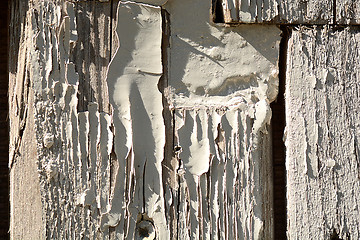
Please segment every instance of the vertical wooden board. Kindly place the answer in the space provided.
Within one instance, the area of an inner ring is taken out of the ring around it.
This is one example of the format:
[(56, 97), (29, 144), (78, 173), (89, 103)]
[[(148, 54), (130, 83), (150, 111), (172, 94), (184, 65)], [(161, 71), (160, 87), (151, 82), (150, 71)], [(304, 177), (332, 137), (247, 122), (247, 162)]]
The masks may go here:
[(113, 226), (117, 238), (140, 239), (146, 228), (150, 235), (156, 233), (157, 239), (169, 239), (170, 234), (165, 215), (165, 202), (162, 180), (162, 162), (164, 157), (165, 135), (165, 127), (162, 113), (163, 109), (163, 96), (159, 90), (158, 85), (163, 73), (161, 44), (162, 46), (162, 16), (160, 7), (131, 2), (121, 2), (119, 6), (116, 32), (120, 45), (109, 67), (106, 83), (109, 91), (109, 100), (113, 108), (114, 153), (117, 159), (119, 166), (114, 184), (114, 195), (108, 207), (108, 212), (102, 215), (102, 227), (105, 229)]
[[(43, 213), (38, 175), (37, 172), (38, 167), (36, 162), (37, 156), (37, 148), (36, 143), (34, 140), (35, 133), (34, 114), (34, 108), (29, 106), (27, 116), (24, 121), (24, 126), (22, 130), (23, 135), (18, 135), (18, 147), (15, 154), (12, 157), (12, 165), (10, 168), (10, 201), (11, 205), (10, 212), (11, 216), (10, 227), (10, 239), (46, 239), (45, 234), (44, 227)], [(27, 101), (30, 106), (34, 101), (33, 91), (29, 90), (30, 96)]]
[(339, 24), (360, 24), (360, 3), (359, 1), (349, 0), (337, 0), (336, 3), (336, 23)]
[[(11, 234), (14, 238), (39, 238), (74, 239), (86, 237), (91, 238), (102, 238), (107, 235), (106, 230), (100, 229), (100, 216), (109, 209), (106, 209), (111, 197), (111, 179), (110, 158), (113, 142), (112, 123), (108, 101), (107, 87), (105, 77), (110, 55), (111, 23), (111, 7), (110, 3), (79, 2), (75, 3), (60, 1), (33, 1), (28, 7), (22, 9), (20, 16), (26, 16), (21, 28), (21, 37), (18, 44), (19, 54), (10, 59), (18, 65), (11, 68), (10, 88), (9, 92), (11, 132), (10, 152), (12, 217)], [(87, 95), (86, 107), (78, 106), (78, 92), (80, 84), (79, 75), (92, 89), (91, 94)], [(78, 50), (87, 46), (84, 60)], [(86, 66), (99, 74), (84, 70)], [(33, 231), (29, 230), (33, 223), (37, 224)], [(90, 25), (86, 20), (95, 22)], [(99, 59), (94, 57), (98, 53)], [(105, 85), (106, 89), (101, 90)], [(95, 103), (90, 101), (100, 101)]]
[[(173, 112), (174, 142), (174, 151), (178, 164), (178, 187), (169, 192), (169, 200), (174, 201), (177, 206), (177, 239), (272, 239), (273, 230), (272, 211), (271, 163), (269, 136), (266, 130), (271, 113), (268, 103), (276, 99), (277, 91), (280, 30), (275, 26), (266, 26), (262, 25), (252, 26), (245, 25), (237, 27), (214, 26), (209, 21), (210, 2), (205, 0), (185, 0), (180, 2), (170, 1), (164, 6), (169, 13), (171, 37), (169, 53), (169, 70), (168, 87), (165, 91), (168, 103)], [(259, 32), (265, 37), (259, 38)]]
[(30, 66), (25, 60), (30, 48), (30, 39), (31, 39), (28, 9), (28, 3), (24, 1), (11, 1), (10, 7), (11, 11), (10, 21), (9, 68), (9, 87), (8, 91), (9, 101), (9, 136), (10, 140), (9, 147), (9, 162), (10, 188), (10, 228), (9, 230), (11, 239), (45, 239), (45, 234), (43, 224), (42, 206), (36, 160), (37, 158), (36, 153), (37, 147), (34, 138), (35, 133), (34, 114), (34, 93), (30, 88), (28, 70)]
[(315, 235), (317, 239), (328, 239), (332, 236), (338, 235), (340, 239), (359, 239), (360, 225), (359, 215), (360, 183), (359, 143), (360, 131), (359, 119), (360, 92), (358, 67), (360, 63), (359, 41), (360, 33), (358, 28), (347, 28), (336, 31), (327, 27), (309, 28), (304, 27), (293, 31), (289, 41), (286, 89), (286, 146), (288, 225), (288, 239), (312, 239)]
[[(86, 238), (103, 239), (110, 236), (114, 239), (131, 239), (143, 237), (144, 229), (161, 239), (168, 239), (170, 235), (165, 216), (165, 207), (162, 180), (162, 162), (164, 157), (165, 129), (162, 113), (163, 107), (163, 97), (158, 87), (163, 72), (162, 65), (162, 21), (161, 8), (138, 3), (121, 3), (119, 14), (120, 21), (115, 24), (111, 16), (111, 9), (118, 13), (117, 0), (112, 7), (108, 3), (82, 2), (45, 1), (47, 2), (36, 2), (27, 9), (24, 33), (19, 45), (22, 50), (15, 61), (19, 63), (11, 84), (16, 92), (11, 92), (12, 126), (12, 153), (21, 160), (12, 177), (13, 189), (23, 182), (22, 178), (28, 171), (21, 171), (22, 161), (27, 161), (31, 157), (33, 166), (26, 169), (33, 173), (34, 181), (29, 184), (40, 191), (33, 191), (40, 203), (38, 207), (40, 221), (34, 221), (43, 235), (35, 238), (74, 239)], [(22, 135), (28, 119), (33, 119), (34, 125), (27, 124), (31, 131), (26, 131), (27, 137), (34, 139), (31, 145), (34, 155), (21, 145)], [(27, 192), (23, 188), (12, 192), (14, 211), (20, 212), (26, 202), (20, 198), (18, 193)], [(12, 219), (26, 230), (30, 225), (20, 225), (21, 218)], [(112, 65), (107, 70), (110, 53), (113, 53)], [(121, 47), (114, 49), (117, 42), (121, 42)], [(18, 231), (20, 238), (25, 235)], [(29, 93), (33, 93), (33, 98), (29, 98)], [(111, 34), (116, 28), (117, 34)], [(14, 227), (11, 234), (16, 234)]]
[(8, 84), (9, 80), (8, 69), (9, 63), (8, 59), (9, 37), (9, 20), (10, 14), (8, 6), (12, 3), (9, 1), (1, 1), (1, 7), (0, 14), (5, 17), (0, 19), (0, 81), (0, 126), (2, 126), (0, 129), (0, 238), (4, 239), (8, 238), (10, 209), (9, 206), (9, 171), (8, 167), (9, 153), (9, 139), (8, 116)]

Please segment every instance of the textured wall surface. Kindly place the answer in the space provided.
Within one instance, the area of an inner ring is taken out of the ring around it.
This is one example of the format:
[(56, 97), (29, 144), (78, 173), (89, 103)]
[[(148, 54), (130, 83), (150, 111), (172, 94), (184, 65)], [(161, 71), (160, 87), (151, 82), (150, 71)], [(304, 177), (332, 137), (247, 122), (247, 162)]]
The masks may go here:
[(355, 27), (348, 27), (338, 31), (325, 27), (318, 27), (313, 29), (302, 28), (294, 30), (289, 40), (286, 100), (286, 144), (287, 148), (286, 161), (288, 173), (287, 179), (288, 223), (288, 238), (293, 239), (303, 239), (315, 236), (319, 239), (329, 239), (335, 230), (341, 239), (358, 239), (360, 230), (359, 213), (360, 182), (359, 177), (359, 106), (359, 51), (359, 29)]
[[(279, 75), (286, 84), (286, 95), (286, 129), (285, 133), (287, 182), (287, 233), (289, 239), (359, 238), (358, 200), (359, 196), (358, 98), (359, 30), (356, 26), (340, 26), (332, 24), (357, 24), (356, 3), (346, 4), (329, 1), (212, 1), (208, 0), (136, 1), (60, 1), (18, 1), (12, 5), (9, 63), (9, 94), (10, 146), (9, 150), (11, 219), (10, 234), (15, 239), (274, 239), (273, 186), (271, 103), (277, 100)], [(273, 23), (290, 24), (309, 24), (305, 26), (285, 25), (281, 30)], [(271, 23), (269, 24), (226, 24), (225, 23)]]
[[(161, 3), (62, 1), (29, 2), (24, 9), (24, 27), (20, 30), (19, 53), (13, 57), (19, 63), (11, 81), (10, 104), (13, 114), (10, 118), (12, 127), (10, 149), (12, 175), (11, 186), (12, 217), (11, 232), (13, 238), (48, 238), (55, 239), (80, 238), (143, 239), (147, 234), (149, 238), (168, 239), (232, 238), (249, 239), (271, 238), (273, 233), (272, 212), (272, 194), (270, 136), (267, 128), (271, 118), (270, 102), (276, 98), (278, 81), (278, 63), (280, 31), (276, 26), (266, 26), (231, 28), (216, 26), (210, 21), (211, 2), (199, 0), (167, 3), (163, 8), (151, 4), (165, 4)], [(37, 231), (30, 231), (31, 224), (23, 225), (19, 221), (35, 221)], [(20, 218), (23, 208), (37, 213), (26, 213), (26, 218)], [(196, 17), (189, 9), (201, 9)], [(264, 38), (257, 38), (257, 32), (263, 32)]]
[(312, 24), (319, 25), (328, 24), (359, 24), (359, 1), (345, 0), (306, 0), (302, 1), (298, 0), (213, 0), (213, 12), (220, 17), (222, 23), (265, 23), (288, 24)]

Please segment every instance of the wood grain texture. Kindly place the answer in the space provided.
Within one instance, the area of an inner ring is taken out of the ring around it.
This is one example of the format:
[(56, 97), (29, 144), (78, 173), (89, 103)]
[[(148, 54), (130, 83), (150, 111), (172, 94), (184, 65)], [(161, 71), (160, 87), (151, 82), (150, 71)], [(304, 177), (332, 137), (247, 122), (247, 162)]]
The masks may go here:
[(279, 19), (280, 23), (303, 24), (333, 24), (333, 12), (334, 0), (314, 0), (304, 1), (294, 0), (290, 0), (282, 1), (284, 0), (279, 0), (280, 9), (279, 14)]
[[(202, 0), (184, 0), (182, 1), (169, 1), (165, 7), (169, 14), (171, 33), (167, 98), (172, 110), (174, 139), (173, 148), (178, 182), (173, 186), (165, 186), (167, 209), (177, 205), (176, 213), (177, 239), (272, 239), (273, 229), (272, 195), (270, 141), (270, 134), (266, 134), (267, 118), (271, 113), (268, 103), (276, 99), (278, 78), (279, 29), (274, 26), (259, 25), (255, 26), (244, 25), (236, 27), (215, 26), (210, 23), (209, 16), (210, 1)], [(264, 38), (259, 38), (259, 32), (264, 33)], [(192, 9), (197, 9), (197, 15), (193, 14)], [(264, 118), (259, 117), (262, 113)]]
[(110, 109), (107, 85), (105, 81), (108, 65), (115, 49), (112, 43), (113, 37), (112, 38), (113, 16), (115, 15), (113, 5), (118, 5), (110, 2), (88, 1), (85, 1), (75, 4), (74, 12), (76, 19), (76, 25), (80, 27), (77, 34), (78, 38), (72, 51), (72, 60), (76, 66), (76, 70), (79, 75), (79, 97), (78, 111), (87, 111), (88, 102), (97, 102), (99, 105), (99, 111), (109, 113)]
[(347, 24), (356, 25), (360, 24), (360, 3), (359, 1), (349, 0), (337, 0), (336, 3), (336, 23), (341, 24)]
[[(279, 31), (275, 26), (258, 26), (261, 30), (269, 33), (268, 38), (258, 40), (256, 31), (247, 25), (240, 30), (208, 27), (209, 12), (207, 8), (202, 8), (201, 15), (206, 21), (196, 26), (206, 30), (211, 41), (207, 47), (212, 51), (212, 43), (231, 46), (241, 46), (243, 51), (234, 53), (232, 48), (216, 48), (209, 58), (222, 71), (223, 66), (215, 61), (238, 67), (244, 65), (245, 72), (230, 72), (226, 79), (212, 79), (226, 82), (222, 86), (212, 87), (204, 81), (204, 89), (216, 96), (210, 100), (215, 103), (218, 96), (231, 101), (225, 106), (196, 108), (173, 108), (168, 98), (170, 77), (167, 57), (171, 48), (170, 31), (178, 31), (192, 39), (206, 41), (202, 31), (190, 32), (179, 23), (171, 25), (170, 18), (160, 7), (130, 2), (115, 1), (100, 3), (96, 1), (35, 1), (24, 10), (24, 27), (20, 30), (23, 34), (16, 46), (21, 51), (12, 58), (19, 65), (13, 71), (10, 94), (11, 120), (12, 179), (13, 185), (11, 194), (14, 210), (11, 234), (21, 237), (29, 225), (21, 226), (19, 212), (24, 207), (20, 195), (23, 191), (27, 197), (34, 197), (34, 207), (28, 210), (39, 210), (38, 214), (26, 213), (38, 224), (35, 238), (68, 239), (90, 238), (95, 239), (141, 239), (145, 228), (152, 235), (156, 229), (157, 239), (192, 239), (233, 238), (256, 239), (271, 238), (273, 233), (270, 144), (270, 136), (267, 129), (271, 116), (269, 102), (275, 99), (277, 91), (277, 67)], [(203, 6), (204, 0), (177, 5), (179, 12), (174, 16), (179, 17), (195, 5)], [(245, 56), (238, 64), (238, 54), (252, 55), (255, 64), (250, 68)], [(189, 58), (202, 56), (201, 49), (193, 56), (189, 52), (180, 60), (183, 65)], [(236, 97), (222, 96), (233, 90), (242, 93)], [(201, 78), (188, 78), (194, 85)], [(31, 190), (33, 195), (29, 194), (16, 184)], [(29, 166), (23, 171), (21, 162), (26, 162)], [(23, 184), (29, 173), (31, 182)], [(174, 61), (172, 68), (183, 66)], [(181, 76), (172, 75), (172, 83)], [(225, 39), (223, 44), (216, 38)], [(229, 52), (231, 59), (225, 58)], [(272, 47), (264, 49), (264, 45)]]
[[(98, 195), (101, 212), (104, 211), (104, 202), (108, 201), (110, 191), (101, 193), (100, 188), (109, 189), (110, 179), (110, 163), (108, 154), (112, 136), (109, 118), (110, 106), (108, 102), (107, 86), (104, 81), (111, 54), (112, 28), (112, 3), (86, 2), (71, 3), (64, 1), (14, 1), (12, 8), (12, 30), (10, 62), (9, 103), (10, 134), (11, 202), (11, 223), (10, 232), (13, 239), (42, 239), (49, 238), (62, 239), (87, 237), (92, 238), (102, 238), (102, 233), (98, 227), (100, 219), (98, 212), (98, 205), (94, 205), (93, 196)], [(83, 193), (87, 188), (89, 193), (87, 198)], [(78, 95), (81, 101), (78, 105)], [(78, 91), (80, 85), (82, 91)]]
[[(291, 0), (221, 0), (224, 19), (224, 23), (269, 23), (280, 24), (278, 23), (287, 24), (331, 24), (333, 20), (333, 0), (311, 0), (307, 1)], [(216, 5), (216, 0), (212, 2)]]
[(41, 196), (38, 181), (36, 157), (37, 146), (34, 140), (35, 133), (34, 112), (34, 93), (30, 86), (30, 79), (29, 70), (32, 65), (25, 60), (30, 52), (32, 35), (30, 33), (31, 24), (29, 23), (30, 17), (28, 13), (30, 3), (23, 1), (11, 1), (11, 12), (9, 62), (9, 118), (10, 130), (9, 134), (10, 138), (9, 149), (10, 195), (10, 202), (11, 206), (10, 213), (11, 217), (10, 228), (10, 235), (11, 239), (44, 239), (45, 235), (43, 225)]
[(289, 41), (286, 89), (286, 139), (287, 153), (286, 159), (287, 173), (288, 239), (312, 239), (315, 235), (317, 239), (328, 239), (336, 232), (340, 239), (359, 239), (360, 225), (359, 214), (360, 184), (359, 140), (360, 134), (359, 116), (360, 97), (359, 73), (358, 69), (360, 62), (359, 42), (360, 32), (358, 28), (352, 27), (334, 30), (327, 27), (309, 28), (303, 27), (293, 31)]
[(279, 17), (278, 9), (278, 5), (279, 5), (277, 0), (253, 0), (247, 1), (241, 0), (223, 0), (222, 3), (224, 18), (225, 23), (238, 23), (236, 22), (245, 23), (256, 23), (273, 22), (277, 22)]

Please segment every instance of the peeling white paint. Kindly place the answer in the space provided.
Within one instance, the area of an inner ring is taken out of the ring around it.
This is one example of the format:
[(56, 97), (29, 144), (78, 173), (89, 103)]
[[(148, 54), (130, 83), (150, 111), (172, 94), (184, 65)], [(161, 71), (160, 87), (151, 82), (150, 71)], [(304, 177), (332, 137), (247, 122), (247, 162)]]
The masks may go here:
[(120, 4), (118, 12), (117, 34), (120, 42), (120, 46), (110, 65), (107, 78), (107, 83), (109, 87), (110, 101), (113, 107), (114, 138), (115, 152), (119, 162), (131, 160), (133, 172), (126, 177), (133, 177), (133, 189), (128, 191), (134, 191), (133, 196), (128, 203), (131, 210), (132, 219), (127, 219), (124, 210), (118, 207), (123, 204), (125, 192), (123, 187), (125, 182), (124, 168), (120, 167), (115, 184), (115, 191), (109, 212), (103, 216), (103, 225), (110, 225), (117, 224), (112, 219), (129, 221), (128, 236), (134, 236), (135, 222), (138, 215), (144, 213), (153, 220), (158, 232), (159, 239), (168, 239), (169, 233), (165, 219), (162, 179), (162, 170), (161, 163), (163, 159), (165, 139), (165, 128), (162, 113), (163, 108), (162, 101), (162, 95), (158, 88), (158, 83), (162, 73), (161, 51), (162, 31), (162, 25), (161, 8), (128, 2)]
[(271, 118), (272, 114), (268, 99), (263, 99), (255, 104), (255, 116), (253, 128), (253, 131), (256, 135), (259, 131), (263, 131), (266, 133), (267, 133), (266, 128), (267, 125), (270, 125)]
[(54, 136), (50, 133), (46, 133), (48, 134), (45, 134), (43, 141), (45, 147), (48, 148), (52, 147), (54, 143)]
[[(183, 239), (218, 238), (223, 239), (261, 239), (265, 235), (270, 239), (269, 226), (264, 224), (263, 199), (270, 189), (262, 188), (265, 178), (261, 179), (261, 169), (270, 160), (261, 146), (266, 144), (267, 126), (270, 122), (271, 114), (269, 103), (276, 99), (278, 88), (278, 63), (280, 32), (276, 26), (265, 26), (259, 25), (230, 27), (216, 26), (210, 22), (209, 13), (211, 1), (197, 0), (186, 0), (181, 2), (169, 1), (164, 8), (169, 12), (171, 36), (169, 54), (169, 86), (166, 92), (168, 101), (175, 114), (175, 125), (176, 145), (180, 150), (179, 156), (181, 174), (179, 201), (189, 204), (181, 204), (178, 219), (180, 226), (189, 226), (189, 231), (178, 229), (178, 238)], [(189, 217), (183, 217), (182, 211), (187, 212)], [(196, 14), (190, 9), (197, 9)]]
[[(33, 46), (28, 54), (32, 62), (30, 72), (36, 97), (35, 102), (35, 123), (38, 146), (38, 167), (43, 206), (43, 218), (46, 223), (45, 233), (47, 238), (67, 239), (75, 239), (85, 235), (90, 238), (99, 237), (98, 215), (108, 211), (110, 198), (110, 169), (109, 162), (113, 139), (113, 134), (110, 129), (112, 123), (110, 114), (98, 112), (98, 103), (90, 103), (87, 112), (77, 112), (78, 98), (79, 76), (76, 70), (75, 63), (71, 62), (71, 49), (75, 46), (77, 39), (77, 28), (73, 3), (65, 2), (64, 12), (61, 12), (62, 6), (48, 1), (41, 3), (37, 13), (31, 11), (32, 24)], [(53, 212), (58, 210), (56, 218)], [(63, 228), (56, 228), (59, 223)], [(61, 14), (69, 14), (62, 17)]]
[[(276, 99), (278, 80), (278, 58), (280, 31), (275, 25), (242, 25), (234, 27), (213, 24), (210, 19), (211, 0), (167, 0), (121, 1), (117, 14), (116, 39), (111, 34), (86, 46), (98, 36), (83, 40), (82, 19), (90, 18), (91, 28), (105, 33), (112, 27), (111, 8), (116, 1), (101, 0), (91, 2), (92, 10), (86, 9), (87, 1), (29, 1), (29, 9), (20, 28), (24, 33), (20, 39), (18, 69), (14, 89), (28, 89), (29, 93), (11, 99), (15, 122), (15, 135), (10, 138), (10, 168), (23, 166), (12, 161), (22, 156), (33, 156), (26, 147), (19, 152), (22, 130), (35, 131), (36, 156), (28, 162), (36, 160), (41, 196), (42, 211), (41, 216), (43, 232), (39, 239), (146, 239), (142, 233), (146, 230), (149, 239), (272, 239), (270, 172), (270, 137), (267, 130), (271, 117), (270, 103)], [(284, 137), (287, 148), (287, 167), (288, 239), (329, 239), (334, 230), (342, 238), (359, 239), (359, 132), (359, 78), (358, 29), (352, 26), (333, 32), (326, 25), (314, 29), (304, 28), (294, 29), (290, 38), (287, 74), (287, 125)], [(253, 1), (228, 0), (223, 2), (225, 22), (250, 22), (283, 21), (291, 23), (357, 23), (356, 4), (326, 0), (318, 1), (277, 0)], [(102, 74), (99, 81), (92, 82), (82, 78), (81, 64), (90, 60), (91, 75), (105, 71), (109, 55), (113, 57), (106, 80)], [(77, 99), (88, 84), (86, 91), (104, 91), (105, 100), (95, 96)], [(98, 66), (91, 58), (94, 48), (104, 62)], [(98, 12), (99, 2), (106, 2), (107, 12)], [(82, 51), (89, 53), (89, 60), (73, 60), (82, 57)], [(116, 53), (110, 46), (117, 40), (120, 46)], [(165, 170), (172, 176), (171, 184), (167, 184)], [(161, 6), (169, 13), (169, 19), (162, 15)], [(14, 170), (11, 174), (12, 183), (17, 180)], [(17, 191), (15, 183), (10, 191)], [(106, 17), (102, 25), (96, 25)], [(11, 212), (17, 207), (12, 205)]]
[[(117, 14), (116, 34), (120, 45), (114, 55), (109, 67), (106, 82), (111, 110), (107, 113), (99, 111), (101, 103), (88, 101), (86, 111), (80, 112), (78, 95), (82, 82), (73, 54), (74, 46), (79, 45), (77, 17), (73, 3), (66, 3), (64, 10), (57, 4), (42, 3), (38, 14), (32, 13), (33, 48), (28, 54), (33, 66), (30, 72), (36, 96), (36, 125), (38, 149), (38, 166), (46, 226), (46, 236), (50, 238), (71, 239), (85, 237), (102, 239), (112, 231), (113, 237), (119, 239), (132, 239), (140, 234), (137, 230), (143, 220), (154, 226), (150, 235), (160, 239), (169, 239), (171, 235), (169, 219), (176, 221), (177, 235), (182, 239), (197, 239), (209, 237), (259, 239), (270, 225), (266, 225), (262, 206), (264, 197), (270, 190), (263, 187), (262, 170), (269, 160), (261, 144), (268, 141), (266, 127), (271, 117), (269, 103), (276, 98), (277, 90), (279, 29), (271, 26), (228, 28), (212, 25), (209, 21), (210, 2), (203, 0), (186, 1), (180, 2), (168, 2), (166, 8), (170, 14), (171, 32), (169, 55), (169, 63), (163, 63), (162, 41), (164, 24), (158, 1), (142, 3), (120, 2)], [(174, 143), (180, 150), (176, 152), (180, 169), (174, 169), (176, 176), (173, 188), (163, 186), (164, 151), (166, 135), (165, 128), (164, 110), (175, 113)], [(165, 101), (159, 89), (159, 82), (164, 73), (163, 64), (169, 66), (169, 85)], [(178, 207), (174, 216), (168, 219), (165, 204)], [(198, 9), (196, 19), (189, 9)], [(54, 209), (62, 209), (54, 219)], [(259, 30), (267, 37), (258, 37)], [(164, 109), (165, 104), (170, 104), (170, 109)], [(66, 226), (60, 230), (57, 226)]]
[[(262, 218), (262, 210), (261, 205), (254, 204), (262, 201), (260, 185), (260, 171), (259, 166), (269, 160), (260, 158), (261, 150), (257, 147), (262, 136), (245, 109), (233, 107), (229, 109), (217, 109), (212, 107), (196, 109), (175, 109), (175, 122), (177, 138), (179, 139), (178, 146), (181, 146), (181, 152), (179, 156), (183, 165), (185, 183), (183, 187), (188, 190), (188, 195), (180, 196), (180, 202), (190, 201), (190, 209), (182, 211), (189, 211), (190, 216), (189, 220), (179, 219), (182, 224), (191, 226), (192, 238), (199, 238), (200, 225), (203, 225), (202, 236), (220, 234), (225, 238), (233, 238), (237, 237), (260, 239), (265, 227)], [(197, 188), (206, 183), (208, 187), (200, 194), (210, 198), (201, 199)], [(210, 213), (209, 222), (203, 222), (206, 218), (199, 219), (197, 215)], [(203, 209), (202, 213), (198, 211), (200, 205)], [(242, 232), (247, 228), (251, 232)], [(181, 238), (186, 238), (186, 235), (181, 235)], [(206, 173), (209, 178), (206, 182)], [(205, 178), (199, 182), (203, 175)], [(262, 117), (257, 121), (263, 121)], [(234, 210), (240, 207), (240, 211)], [(225, 206), (220, 204), (226, 202)]]
[[(222, 7), (224, 19), (222, 20), (226, 23), (273, 23), (277, 24), (281, 23), (316, 24), (327, 24), (331, 23), (333, 15), (333, 7), (336, 6), (336, 19), (340, 19), (341, 22), (356, 22), (355, 14), (349, 14), (350, 11), (356, 11), (356, 7), (345, 1), (341, 1), (337, 4), (333, 4), (333, 0), (310, 0), (306, 1), (290, 0), (263, 0), (259, 1), (251, 0), (243, 1), (245, 0), (227, 0), (222, 2)], [(347, 15), (343, 13), (347, 11)], [(347, 20), (345, 16), (349, 17)]]

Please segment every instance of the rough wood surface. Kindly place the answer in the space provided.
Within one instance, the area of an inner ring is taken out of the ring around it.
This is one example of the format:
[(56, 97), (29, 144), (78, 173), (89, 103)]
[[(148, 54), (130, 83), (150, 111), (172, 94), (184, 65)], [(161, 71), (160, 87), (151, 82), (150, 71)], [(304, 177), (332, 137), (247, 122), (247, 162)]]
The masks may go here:
[(44, 239), (44, 230), (43, 226), (41, 197), (36, 162), (37, 156), (36, 151), (37, 147), (34, 138), (35, 134), (34, 111), (34, 93), (30, 86), (30, 78), (29, 73), (31, 66), (26, 60), (30, 52), (32, 36), (30, 32), (31, 26), (29, 22), (30, 17), (27, 11), (29, 7), (27, 1), (11, 1), (11, 11), (9, 66), (9, 116), (10, 130), (9, 135), (10, 139), (9, 146), (10, 198), (11, 207), (10, 212), (10, 235), (11, 239)]
[(178, 239), (272, 239), (272, 212), (270, 207), (272, 203), (271, 180), (272, 175), (269, 169), (271, 168), (269, 135), (257, 132), (253, 119), (248, 114), (248, 109), (243, 109), (232, 106), (228, 109), (203, 108), (193, 109), (175, 109), (175, 119), (177, 156), (180, 162), (179, 173), (180, 184), (179, 189), (178, 230)]
[(333, 24), (333, 12), (334, 0), (309, 0), (305, 1), (293, 0), (279, 0), (280, 10), (279, 15), (279, 19), (280, 23), (303, 24)]
[[(105, 139), (101, 141), (106, 145), (112, 140), (106, 140), (110, 122), (105, 112), (110, 112), (107, 91), (101, 87), (110, 59), (112, 32), (111, 15), (112, 3), (80, 2), (75, 5), (64, 1), (29, 2), (19, 1), (13, 8), (13, 21), (10, 62), (17, 63), (17, 66), (10, 63), (9, 101), (10, 105), (10, 130), (11, 206), (11, 235), (13, 239), (41, 239), (50, 238), (61, 239), (99, 236), (98, 226), (99, 218), (94, 201), (82, 203), (82, 191), (88, 184), (94, 187), (104, 184), (100, 173), (96, 174), (97, 153), (100, 161), (104, 158), (105, 151), (103, 145), (97, 145), (97, 139)], [(100, 164), (105, 178), (109, 175), (110, 168)], [(80, 84), (82, 89), (79, 93), (81, 104), (77, 104), (78, 88)], [(91, 130), (91, 137), (86, 136), (90, 126), (98, 131)], [(88, 168), (92, 169), (93, 176), (86, 172)], [(99, 194), (105, 200), (106, 194)], [(80, 74), (82, 81), (77, 81)], [(90, 102), (98, 100), (99, 104)], [(77, 32), (79, 24), (82, 28)], [(79, 149), (84, 151), (79, 155)], [(93, 157), (87, 157), (91, 152)]]
[(9, 171), (8, 167), (9, 153), (9, 139), (8, 116), (8, 85), (9, 81), (8, 72), (8, 64), (9, 28), (9, 15), (10, 17), (8, 6), (10, 3), (10, 1), (2, 1), (0, 4), (0, 12), (1, 16), (3, 16), (0, 20), (0, 127), (1, 125), (0, 132), (0, 239), (7, 239), (9, 235), (8, 231), (9, 229), (10, 204), (9, 203)]
[[(291, 0), (220, 0), (219, 0), (212, 2), (219, 8), (221, 6), (225, 23), (276, 23), (299, 24), (331, 24), (333, 20), (333, 12), (334, 0), (311, 0), (307, 1)], [(221, 1), (221, 5), (217, 4), (218, 1)]]
[(360, 24), (360, 3), (359, 1), (347, 0), (337, 0), (336, 3), (336, 23), (341, 24)]
[(78, 107), (79, 112), (88, 110), (88, 104), (96, 101), (99, 105), (99, 111), (110, 113), (110, 107), (108, 93), (108, 89), (105, 81), (107, 70), (111, 57), (116, 49), (116, 44), (113, 44), (112, 28), (116, 10), (113, 6), (118, 4), (110, 2), (87, 1), (85, 2), (80, 2), (74, 5), (73, 13), (76, 20), (75, 25), (81, 27), (81, 31), (77, 31), (77, 40), (71, 54), (72, 60), (76, 67), (76, 71), (79, 75), (79, 81), (78, 96), (79, 100)]
[(286, 138), (287, 154), (286, 159), (287, 171), (288, 239), (312, 239), (315, 235), (317, 239), (329, 239), (338, 233), (339, 239), (359, 239), (360, 227), (359, 210), (360, 188), (359, 173), (360, 169), (359, 154), (360, 120), (359, 109), (360, 104), (359, 93), (359, 41), (360, 33), (357, 27), (338, 29), (334, 30), (327, 27), (309, 28), (303, 27), (293, 31), (289, 41), (286, 89)]

